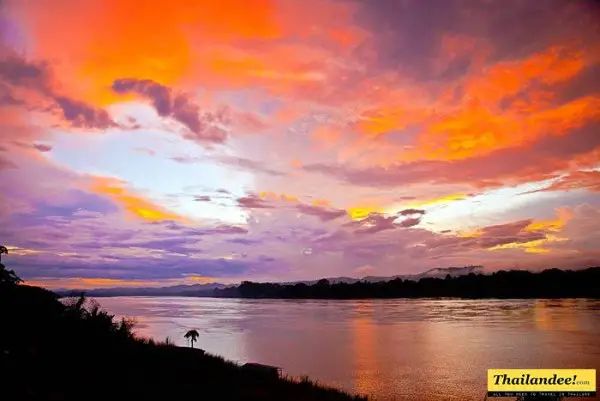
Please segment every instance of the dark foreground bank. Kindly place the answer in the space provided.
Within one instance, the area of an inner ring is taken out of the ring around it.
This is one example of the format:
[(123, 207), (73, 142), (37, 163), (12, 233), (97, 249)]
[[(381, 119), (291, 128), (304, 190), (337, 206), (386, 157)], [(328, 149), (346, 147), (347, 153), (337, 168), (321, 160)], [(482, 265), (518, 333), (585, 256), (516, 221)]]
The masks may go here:
[(0, 399), (5, 400), (194, 400), (340, 400), (363, 400), (340, 391), (319, 386), (307, 380), (295, 381), (254, 373), (216, 356), (204, 355), (200, 351), (137, 338), (132, 333), (132, 324), (124, 320), (117, 322), (97, 306), (81, 298), (65, 304), (59, 302), (56, 295), (41, 288), (3, 283), (0, 287), (0, 360), (1, 374)]

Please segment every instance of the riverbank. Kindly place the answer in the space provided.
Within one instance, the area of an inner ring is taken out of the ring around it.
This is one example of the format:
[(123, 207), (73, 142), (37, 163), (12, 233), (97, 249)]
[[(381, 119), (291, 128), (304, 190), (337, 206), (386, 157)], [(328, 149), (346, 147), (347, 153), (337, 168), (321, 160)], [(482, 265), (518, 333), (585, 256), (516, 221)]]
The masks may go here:
[(55, 294), (41, 288), (19, 285), (0, 288), (0, 320), (3, 328), (0, 332), (0, 358), (4, 383), (2, 392), (9, 400), (30, 400), (37, 399), (52, 400), (99, 399), (172, 400), (180, 397), (217, 400), (322, 400), (341, 401), (366, 399), (319, 385), (307, 379), (300, 380), (274, 377), (250, 371), (232, 362), (194, 349), (178, 347), (171, 344), (135, 337), (131, 323), (126, 320), (117, 321), (92, 302), (81, 299), (65, 304), (59, 301)]

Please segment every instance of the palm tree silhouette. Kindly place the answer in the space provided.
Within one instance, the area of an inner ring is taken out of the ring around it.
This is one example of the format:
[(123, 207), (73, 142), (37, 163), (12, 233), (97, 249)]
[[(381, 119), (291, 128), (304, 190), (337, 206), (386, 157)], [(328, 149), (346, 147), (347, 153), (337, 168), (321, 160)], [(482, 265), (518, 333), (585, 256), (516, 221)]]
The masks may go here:
[(0, 246), (0, 285), (8, 284), (9, 285), (15, 285), (21, 283), (23, 280), (19, 278), (13, 270), (7, 270), (5, 266), (1, 262), (1, 254), (8, 254), (8, 249), (4, 246)]
[(0, 246), (0, 265), (1, 263), (1, 255), (4, 254), (8, 254), (8, 250), (7, 247), (3, 246)]
[(184, 336), (185, 338), (190, 340), (191, 349), (192, 347), (193, 349), (193, 345), (199, 336), (199, 334), (197, 330), (193, 329), (194, 330), (189, 330)]

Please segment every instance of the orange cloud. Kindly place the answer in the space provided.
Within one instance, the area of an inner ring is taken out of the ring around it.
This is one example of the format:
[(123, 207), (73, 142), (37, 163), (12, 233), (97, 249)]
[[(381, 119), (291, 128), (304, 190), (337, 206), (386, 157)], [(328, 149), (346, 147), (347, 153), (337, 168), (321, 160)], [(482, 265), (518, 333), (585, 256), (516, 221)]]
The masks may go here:
[(545, 135), (562, 135), (600, 116), (600, 98), (596, 96), (588, 96), (557, 106), (552, 104), (557, 94), (551, 89), (553, 85), (565, 82), (573, 78), (592, 62), (583, 50), (569, 50), (565, 47), (551, 47), (545, 51), (519, 61), (497, 63), (485, 69), (483, 74), (468, 77), (463, 89), (467, 95), (458, 109), (445, 113), (427, 126), (418, 141), (415, 157), (425, 154), (427, 159), (454, 160), (485, 154), (502, 148), (523, 146)]
[(124, 187), (124, 182), (115, 179), (104, 177), (94, 177), (91, 190), (96, 193), (107, 196), (112, 199), (115, 203), (119, 205), (132, 215), (143, 220), (152, 221), (174, 220), (175, 221), (186, 221), (183, 217), (171, 212), (160, 206), (138, 195), (131, 193), (128, 189)]
[(291, 203), (298, 203), (299, 199), (293, 196), (288, 195), (284, 194), (277, 194), (273, 192), (265, 191), (258, 193), (259, 198), (263, 200), (269, 200), (276, 201), (278, 200)]
[(74, 289), (90, 289), (101, 288), (124, 287), (148, 287), (165, 286), (165, 281), (130, 280), (106, 278), (74, 278), (63, 278), (59, 279), (55, 278), (40, 278), (32, 280), (26, 280), (26, 284), (29, 285), (55, 289), (63, 288)]
[[(351, 6), (328, 1), (305, 1), (302, 6), (267, 0), (208, 0), (200, 2), (174, 1), (163, 7), (141, 7), (134, 0), (93, 0), (82, 2), (75, 0), (64, 0), (50, 4), (46, 2), (24, 2), (13, 0), (7, 6), (23, 25), (27, 26), (35, 56), (49, 60), (61, 60), (55, 66), (57, 74), (70, 95), (95, 104), (109, 104), (121, 99), (109, 91), (113, 80), (124, 78), (150, 79), (160, 84), (170, 86), (192, 82), (210, 85), (238, 86), (258, 81), (268, 86), (274, 81), (279, 82), (271, 89), (286, 90), (287, 85), (302, 85), (306, 82), (323, 81), (323, 71), (330, 51), (321, 46), (301, 46), (296, 42), (282, 45), (278, 39), (289, 38), (310, 40), (316, 37), (341, 51), (360, 44), (361, 31), (350, 26)], [(311, 15), (312, 29), (307, 29), (304, 15)], [(320, 66), (312, 67), (317, 61)]]

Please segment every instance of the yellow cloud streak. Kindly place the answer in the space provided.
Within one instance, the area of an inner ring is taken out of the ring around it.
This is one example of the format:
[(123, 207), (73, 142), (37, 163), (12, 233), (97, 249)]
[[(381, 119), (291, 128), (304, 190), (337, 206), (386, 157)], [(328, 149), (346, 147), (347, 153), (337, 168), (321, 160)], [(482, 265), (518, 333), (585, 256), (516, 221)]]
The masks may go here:
[(114, 179), (102, 177), (95, 177), (91, 190), (99, 194), (106, 195), (132, 215), (143, 220), (154, 221), (172, 220), (177, 221), (186, 221), (183, 217), (171, 212), (156, 204), (137, 195), (131, 193), (124, 187), (122, 182)]

